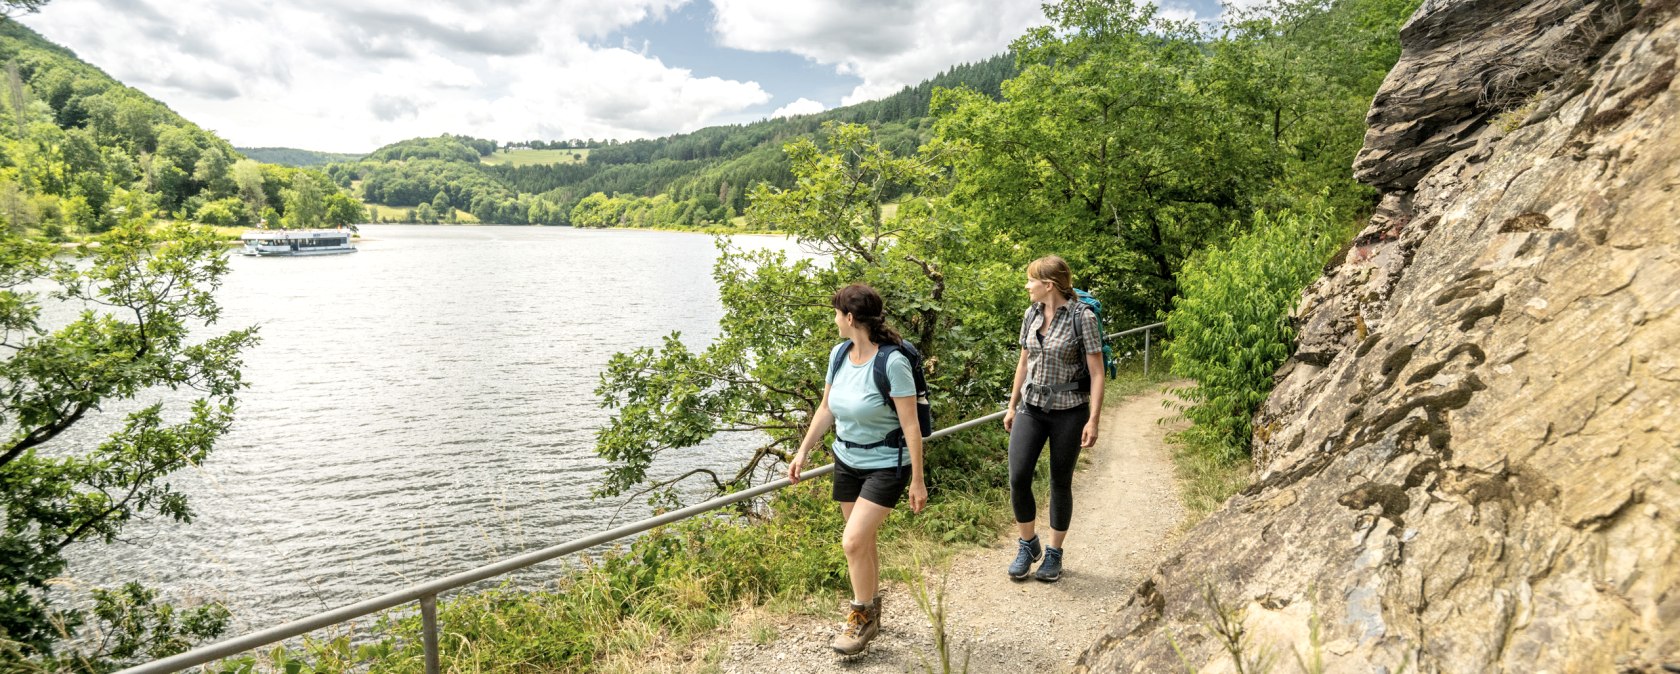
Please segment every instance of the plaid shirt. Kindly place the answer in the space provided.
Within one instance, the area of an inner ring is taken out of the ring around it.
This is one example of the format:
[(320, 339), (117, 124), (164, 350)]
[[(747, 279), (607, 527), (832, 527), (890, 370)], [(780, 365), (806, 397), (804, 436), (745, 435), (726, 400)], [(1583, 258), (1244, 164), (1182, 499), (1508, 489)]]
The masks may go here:
[[(1044, 320), (1044, 305), (1036, 302), (1028, 308), (1023, 318), (1019, 339), (1020, 346), (1027, 352), (1027, 377), (1023, 385), (1022, 402), (1050, 410), (1069, 409), (1088, 402), (1089, 392), (1081, 390), (1050, 392), (1046, 387), (1077, 380), (1086, 375), (1086, 355), (1102, 353), (1100, 327), (1091, 308), (1078, 301), (1070, 301), (1056, 312), (1045, 334), (1041, 336), (1037, 333)], [(1074, 321), (1079, 321), (1077, 333)]]

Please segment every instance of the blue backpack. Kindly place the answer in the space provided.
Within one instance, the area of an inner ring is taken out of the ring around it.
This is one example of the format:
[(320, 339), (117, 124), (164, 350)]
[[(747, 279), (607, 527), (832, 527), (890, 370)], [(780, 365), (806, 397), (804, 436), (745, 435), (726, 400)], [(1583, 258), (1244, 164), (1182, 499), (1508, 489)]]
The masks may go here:
[[(925, 379), (923, 357), (911, 342), (905, 340), (898, 344), (881, 344), (872, 361), (873, 379), (884, 404), (891, 409), (894, 405), (890, 392), (891, 388), (887, 373), (887, 359), (892, 352), (901, 351), (907, 359), (912, 370), (916, 395), (916, 407), (921, 436), (925, 438), (932, 433), (931, 405), (929, 399), (929, 389)], [(896, 447), (902, 449), (907, 446), (902, 428), (893, 431), (879, 443), (867, 445), (856, 444), (841, 438), (840, 442), (855, 449), (865, 449), (883, 446)], [(832, 381), (842, 362), (846, 358), (852, 344), (850, 340), (845, 340), (835, 352), (829, 367), (828, 380)], [(903, 463), (901, 454), (899, 463)]]
[[(1112, 346), (1107, 338), (1104, 318), (1101, 302), (1087, 291), (1082, 289), (1074, 289), (1075, 300), (1084, 304), (1091, 309), (1098, 325), (1103, 357), (1104, 368), (1108, 377), (1113, 378), (1117, 373), (1117, 365)], [(1076, 320), (1074, 324), (1076, 336), (1080, 336), (1079, 328), (1080, 322)], [(1090, 391), (1089, 374), (1085, 380), (1085, 390)]]

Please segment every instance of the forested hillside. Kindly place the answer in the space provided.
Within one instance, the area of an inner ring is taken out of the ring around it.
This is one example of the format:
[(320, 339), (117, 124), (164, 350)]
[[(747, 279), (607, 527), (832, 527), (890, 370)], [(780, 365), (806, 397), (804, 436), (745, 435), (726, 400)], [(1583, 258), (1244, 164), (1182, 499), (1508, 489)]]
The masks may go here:
[(933, 78), (882, 99), (808, 115), (721, 126), (654, 139), (620, 142), (569, 141), (552, 146), (591, 148), (584, 164), (486, 165), (480, 160), (498, 150), (498, 142), (454, 135), (407, 140), (378, 149), (364, 160), (330, 165), (327, 171), (341, 187), (360, 186), (364, 201), (412, 210), (411, 221), (450, 222), (454, 210), (470, 212), (478, 221), (515, 224), (570, 224), (580, 226), (649, 226), (672, 227), (718, 226), (745, 212), (750, 187), (762, 183), (787, 188), (793, 179), (783, 145), (794, 138), (815, 137), (826, 122), (858, 123), (872, 126), (879, 143), (906, 157), (931, 137), (932, 125), (927, 116), (935, 89), (965, 87), (984, 97), (997, 98), (1003, 82), (1014, 74), (1013, 57), (1000, 55), (981, 62), (956, 66)]
[(318, 172), (265, 164), (241, 157), (228, 142), (184, 119), (157, 100), (122, 84), (15, 21), (0, 20), (1, 101), (4, 105), (0, 136), (0, 217), (12, 230), (58, 240), (105, 232), (126, 218), (158, 217), (244, 227), (265, 219), (271, 226), (304, 227), (355, 223), (363, 219), (361, 206)]
[(290, 148), (267, 147), (261, 148), (249, 148), (235, 147), (236, 151), (248, 158), (261, 162), (294, 167), (322, 167), (330, 163), (355, 161), (367, 156), (362, 154), (325, 152)]

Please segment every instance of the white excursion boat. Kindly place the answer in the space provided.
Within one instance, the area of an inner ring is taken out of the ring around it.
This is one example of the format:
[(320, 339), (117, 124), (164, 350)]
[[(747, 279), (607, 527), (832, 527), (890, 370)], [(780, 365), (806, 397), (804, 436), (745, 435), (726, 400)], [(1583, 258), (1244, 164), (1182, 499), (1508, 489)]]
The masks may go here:
[(356, 248), (350, 243), (351, 232), (343, 229), (317, 230), (292, 230), (263, 229), (246, 231), (241, 237), (243, 244), (242, 254), (249, 256), (298, 256), (344, 254), (356, 252)]

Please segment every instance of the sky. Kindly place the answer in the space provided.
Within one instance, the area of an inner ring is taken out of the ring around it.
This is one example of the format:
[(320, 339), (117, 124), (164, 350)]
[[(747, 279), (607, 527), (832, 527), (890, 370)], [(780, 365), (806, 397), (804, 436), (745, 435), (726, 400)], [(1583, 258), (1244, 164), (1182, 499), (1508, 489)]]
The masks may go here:
[[(145, 0), (55, 0), (18, 20), (124, 83), (160, 100), (185, 117), (241, 147), (288, 147), (337, 152), (367, 152), (400, 139), (452, 133), (505, 141), (655, 137), (791, 114), (807, 114), (887, 95), (956, 65), (1000, 54), (1028, 28), (1047, 23), (1037, 0)], [(1175, 18), (1214, 19), (1220, 11), (1216, 0), (1166, 0), (1162, 13)]]

